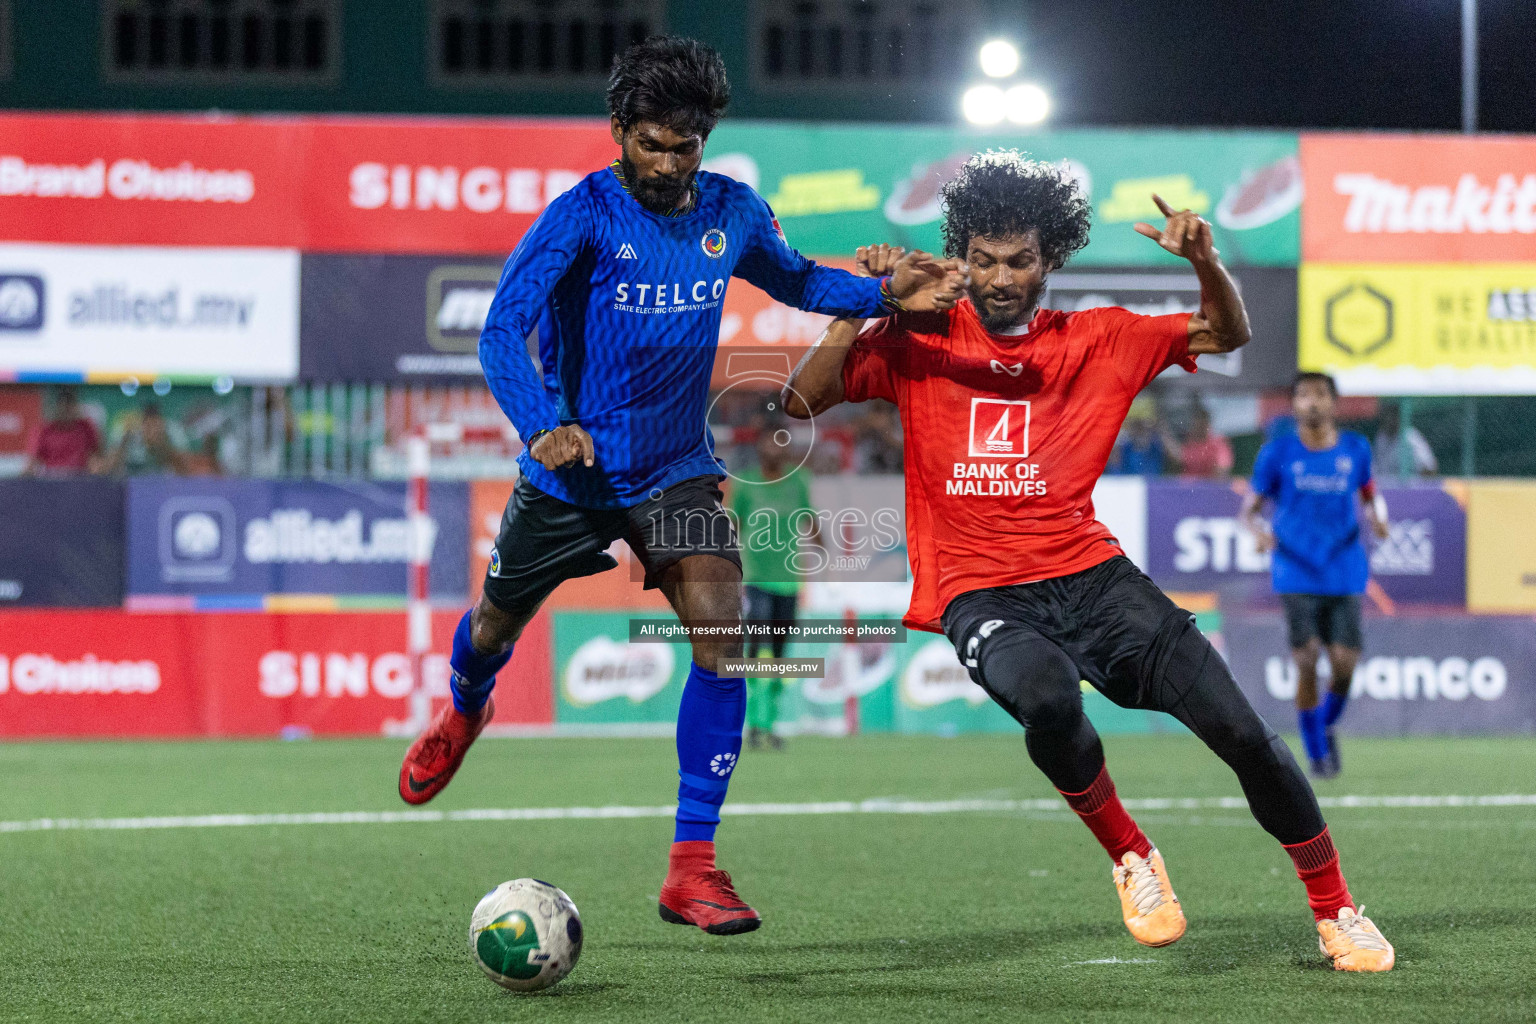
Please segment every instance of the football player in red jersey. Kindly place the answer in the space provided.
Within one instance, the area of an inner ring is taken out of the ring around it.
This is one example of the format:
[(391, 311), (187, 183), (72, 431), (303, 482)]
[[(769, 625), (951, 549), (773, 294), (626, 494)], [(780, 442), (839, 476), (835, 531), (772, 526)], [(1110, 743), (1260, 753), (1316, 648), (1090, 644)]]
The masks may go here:
[[(898, 313), (861, 332), (862, 320), (836, 320), (797, 368), (782, 396), (791, 415), (807, 418), (840, 402), (883, 398), (897, 404), (904, 428), (908, 546), (915, 581), (907, 626), (947, 634), (973, 678), (1025, 728), (1028, 753), (1108, 851), (1126, 925), (1138, 942), (1161, 947), (1182, 937), (1186, 923), (1160, 854), (1118, 801), (1099, 738), (1083, 711), (1079, 681), (1085, 679), (1120, 706), (1165, 711), (1183, 722), (1235, 771), (1258, 822), (1286, 847), (1305, 886), (1324, 952), (1340, 970), (1381, 971), (1392, 967), (1394, 950), (1353, 902), (1314, 794), (1287, 747), (1252, 709), (1225, 664), (1193, 622), (1125, 557), (1112, 533), (1096, 519), (1091, 497), (1134, 396), (1171, 365), (1194, 371), (1196, 355), (1235, 350), (1251, 337), (1246, 311), (1203, 218), (1154, 198), (1166, 225), (1136, 224), (1135, 230), (1191, 264), (1202, 286), (1198, 313), (1146, 317), (1111, 307), (1069, 313), (1038, 308), (1047, 277), (1087, 244), (1091, 207), (1077, 182), (1059, 168), (1006, 151), (976, 155), (943, 190), (945, 255), (969, 264), (968, 300), (943, 313)], [(858, 252), (866, 273), (881, 273), (901, 251), (880, 245)]]

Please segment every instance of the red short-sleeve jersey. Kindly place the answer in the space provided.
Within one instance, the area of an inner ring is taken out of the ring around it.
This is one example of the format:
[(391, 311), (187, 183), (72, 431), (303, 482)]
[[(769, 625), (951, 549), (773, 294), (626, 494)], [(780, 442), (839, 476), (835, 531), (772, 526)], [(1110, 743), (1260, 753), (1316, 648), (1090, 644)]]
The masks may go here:
[(985, 330), (969, 300), (946, 313), (906, 314), (874, 322), (852, 346), (843, 371), (847, 401), (885, 398), (898, 405), (903, 425), (908, 550), (915, 581), (906, 626), (934, 631), (948, 602), (968, 591), (1058, 577), (1089, 568), (1122, 552), (1108, 529), (1096, 520), (1091, 497), (1134, 397), (1158, 374), (1173, 364), (1196, 369), (1188, 348), (1188, 314), (1144, 316), (1116, 307), (1073, 312), (1041, 310), (1023, 336), (1002, 336)]

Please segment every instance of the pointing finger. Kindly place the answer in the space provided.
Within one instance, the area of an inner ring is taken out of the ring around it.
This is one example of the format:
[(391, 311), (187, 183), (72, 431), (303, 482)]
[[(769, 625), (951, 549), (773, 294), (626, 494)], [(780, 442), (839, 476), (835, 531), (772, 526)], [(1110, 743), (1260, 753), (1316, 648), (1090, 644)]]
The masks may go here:
[(1135, 231), (1142, 235), (1156, 240), (1160, 239), (1162, 235), (1162, 231), (1145, 222), (1138, 222), (1133, 225)]
[(1152, 197), (1159, 210), (1167, 217), (1173, 217), (1176, 212), (1162, 197), (1153, 192)]

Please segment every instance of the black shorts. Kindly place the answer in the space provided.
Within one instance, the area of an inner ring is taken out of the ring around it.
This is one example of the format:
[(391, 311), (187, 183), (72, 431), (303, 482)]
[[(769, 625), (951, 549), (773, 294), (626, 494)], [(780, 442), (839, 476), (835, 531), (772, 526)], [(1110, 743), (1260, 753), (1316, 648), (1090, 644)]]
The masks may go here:
[[(797, 593), (781, 594), (771, 592), (748, 584), (744, 589), (744, 622), (755, 625), (792, 624), (796, 618), (798, 599)], [(745, 654), (750, 657), (767, 647), (774, 658), (782, 658), (787, 644), (787, 635), (778, 631), (769, 639), (753, 639), (748, 642)]]
[(1362, 608), (1359, 595), (1281, 594), (1292, 649), (1304, 648), (1313, 639), (1319, 639), (1326, 645), (1335, 645), (1358, 651), (1363, 647)]
[(646, 590), (657, 587), (665, 570), (687, 556), (711, 553), (741, 566), (736, 529), (722, 506), (723, 495), (714, 476), (697, 476), (676, 483), (657, 496), (627, 508), (595, 509), (574, 505), (539, 490), (524, 477), (516, 485), (506, 507), (484, 583), (484, 593), (495, 606), (514, 615), (534, 608), (564, 580), (595, 574), (617, 566), (605, 550), (616, 540), (625, 539), (644, 568)]
[(1193, 619), (1191, 613), (1178, 607), (1128, 559), (1119, 555), (1089, 569), (1054, 579), (968, 592), (952, 600), (942, 615), (942, 627), (978, 684), (987, 686), (977, 675), (972, 648), (1004, 624), (1030, 629), (1055, 645), (1070, 658), (1082, 677), (1121, 707), (1168, 711), (1185, 695), (1163, 692), (1168, 660)]

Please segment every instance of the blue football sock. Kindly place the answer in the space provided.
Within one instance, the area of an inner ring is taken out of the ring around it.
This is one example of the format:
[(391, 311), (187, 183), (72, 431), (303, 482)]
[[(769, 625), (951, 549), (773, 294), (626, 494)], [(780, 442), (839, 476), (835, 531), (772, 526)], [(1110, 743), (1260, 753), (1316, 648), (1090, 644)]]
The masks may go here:
[(450, 685), (454, 706), (460, 713), (471, 714), (479, 711), (486, 703), (494, 686), (496, 674), (506, 665), (511, 656), (511, 650), (495, 655), (485, 655), (475, 649), (471, 641), (471, 612), (465, 613), (454, 633), (450, 663), (451, 670)]
[(1326, 755), (1326, 743), (1317, 707), (1298, 711), (1299, 732), (1304, 750), (1309, 760), (1313, 762), (1322, 761)]
[(1324, 696), (1319, 712), (1324, 729), (1330, 728), (1336, 724), (1343, 714), (1348, 702), (1348, 695), (1340, 695), (1330, 690)]
[(743, 678), (723, 678), (693, 663), (686, 681), (678, 717), (676, 739), (680, 779), (674, 841), (713, 841), (729, 781), (740, 754), (746, 707), (746, 684)]

